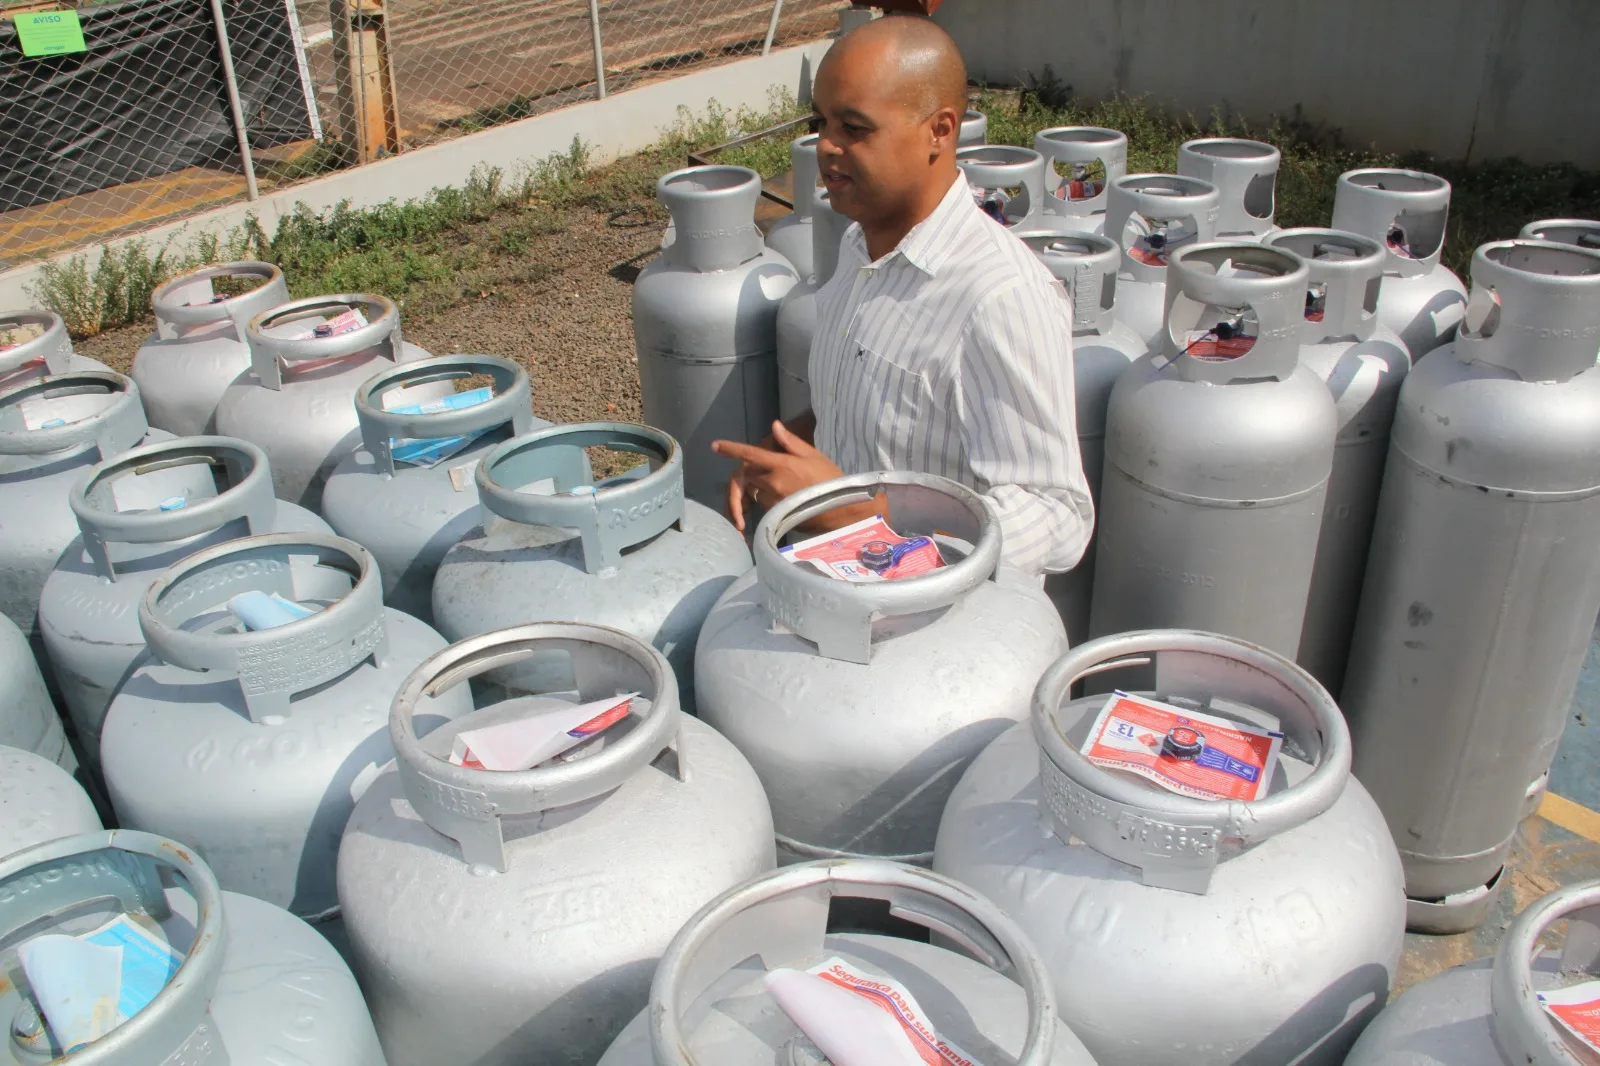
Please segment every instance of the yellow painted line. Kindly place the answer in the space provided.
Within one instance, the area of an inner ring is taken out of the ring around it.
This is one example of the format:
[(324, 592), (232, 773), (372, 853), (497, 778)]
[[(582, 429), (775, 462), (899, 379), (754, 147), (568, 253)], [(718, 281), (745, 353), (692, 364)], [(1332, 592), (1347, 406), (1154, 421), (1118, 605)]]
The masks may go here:
[(1536, 812), (1540, 817), (1568, 831), (1593, 841), (1600, 842), (1600, 813), (1548, 791)]

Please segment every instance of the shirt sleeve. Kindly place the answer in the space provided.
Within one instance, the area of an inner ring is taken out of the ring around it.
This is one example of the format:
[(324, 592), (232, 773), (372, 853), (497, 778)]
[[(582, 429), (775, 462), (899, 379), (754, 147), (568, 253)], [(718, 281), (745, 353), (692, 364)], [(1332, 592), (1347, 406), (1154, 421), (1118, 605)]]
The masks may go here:
[(968, 321), (962, 345), (960, 372), (961, 432), (973, 483), (996, 503), (1001, 522), (1004, 560), (1030, 573), (1068, 571), (1080, 561), (1092, 534), (1094, 513), (1077, 441), (1070, 310), (1060, 290), (1020, 278), (985, 296)]

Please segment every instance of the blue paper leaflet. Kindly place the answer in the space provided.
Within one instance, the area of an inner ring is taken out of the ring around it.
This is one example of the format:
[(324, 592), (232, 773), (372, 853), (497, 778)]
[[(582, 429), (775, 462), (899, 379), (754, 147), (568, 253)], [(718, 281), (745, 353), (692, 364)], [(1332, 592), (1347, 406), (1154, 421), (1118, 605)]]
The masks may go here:
[[(440, 438), (402, 439), (390, 438), (390, 449), (393, 460), (429, 468), (460, 452), (488, 430), (484, 429), (467, 434)], [(391, 414), (426, 415), (466, 409), (486, 402), (494, 397), (494, 389), (486, 386), (423, 403), (401, 405), (388, 410)]]

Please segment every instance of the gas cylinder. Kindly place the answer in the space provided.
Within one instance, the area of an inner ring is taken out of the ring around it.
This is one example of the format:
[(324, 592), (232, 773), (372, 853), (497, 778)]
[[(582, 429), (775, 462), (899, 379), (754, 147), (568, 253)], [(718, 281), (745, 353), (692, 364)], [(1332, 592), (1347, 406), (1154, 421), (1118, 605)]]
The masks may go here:
[(984, 112), (969, 108), (964, 113), (958, 136), (958, 148), (987, 144), (988, 117)]
[(817, 196), (822, 190), (818, 188), (817, 134), (813, 133), (794, 140), (790, 147), (792, 190), (792, 212), (774, 222), (768, 231), (765, 239), (767, 247), (785, 257), (802, 281), (814, 273), (812, 224), (814, 205)]
[[(1066, 235), (1021, 235), (1023, 239), (1068, 291), (1073, 313), (1072, 357), (1078, 446), (1088, 486), (1098, 509), (1102, 476), (1107, 409), (1115, 383), (1130, 365), (1147, 353), (1147, 347), (1127, 325), (1114, 320), (1114, 305), (1120, 250), (1111, 238), (1086, 233)], [(1095, 544), (1092, 538), (1077, 566), (1067, 573), (1046, 575), (1045, 589), (1061, 614), (1071, 646), (1087, 640), (1094, 570)]]
[(1328, 385), (1339, 417), (1333, 464), (1323, 510), (1312, 580), (1297, 660), (1337, 699), (1341, 687), (1388, 446), (1388, 436), (1401, 383), (1411, 364), (1401, 339), (1378, 321), (1376, 311), (1383, 281), (1384, 251), (1374, 240), (1335, 230), (1306, 228), (1274, 231), (1263, 238), (1264, 245), (1298, 255), (1310, 270), (1301, 335), (1301, 362)]
[(1201, 628), (1247, 639), (1290, 657), (1298, 652), (1335, 444), (1337, 413), (1328, 388), (1298, 357), (1309, 270), (1295, 254), (1247, 243), (1195, 245), (1172, 253), (1166, 294), (1167, 324), (1159, 346), (1120, 377), (1112, 393), (1107, 416), (1105, 473), (1098, 513), (1098, 545), (1089, 632), (1095, 636), (1153, 627)]
[[(151, 301), (157, 327), (134, 357), (131, 375), (139, 385), (151, 424), (181, 437), (214, 433), (216, 408), (227, 388), (251, 366), (251, 354), (245, 338), (249, 320), (289, 301), (285, 277), (279, 267), (265, 262), (241, 261), (203, 268), (181, 276), (154, 290)], [(254, 288), (236, 295), (216, 292), (217, 282), (225, 280), (227, 290), (253, 284)]]
[[(363, 796), (345, 832), (339, 856), (339, 891), (356, 963), (392, 1066), (523, 1066), (589, 1066), (647, 1000), (651, 974), (673, 935), (699, 908), (732, 886), (773, 868), (772, 822), (766, 797), (746, 760), (712, 728), (680, 712), (672, 670), (658, 650), (615, 629), (570, 623), (540, 623), (480, 635), (451, 646), (414, 670), (394, 701), (390, 731), (398, 761)], [(635, 694), (624, 719), (564, 755), (524, 771), (489, 772), (447, 762), (457, 732), (630, 693)], [(464, 682), (509, 659), (561, 655), (568, 665), (558, 689), (501, 702), (429, 732), (419, 720), (426, 701), (466, 692)]]
[[(1540, 1002), (1539, 995), (1600, 977), (1600, 910), (1600, 880), (1568, 885), (1536, 901), (1513, 922), (1501, 938), (1496, 955), (1463, 964), (1409, 988), (1366, 1029), (1346, 1060), (1347, 1066), (1585, 1066), (1595, 1061), (1592, 1053), (1582, 1053)], [(1560, 921), (1567, 923), (1561, 951), (1544, 950)]]
[(50, 840), (99, 830), (101, 823), (87, 794), (70, 773), (52, 761), (26, 750), (0, 744), (0, 858)]
[(1589, 249), (1600, 249), (1600, 220), (1566, 219), (1548, 219), (1529, 223), (1520, 231), (1519, 238), (1543, 240), (1574, 245)]
[(0, 310), (0, 392), (48, 376), (77, 371), (109, 371), (109, 367), (75, 353), (62, 319), (54, 313), (24, 310), (5, 312)]
[(1259, 239), (1274, 230), (1276, 177), (1281, 163), (1281, 152), (1271, 144), (1242, 138), (1219, 137), (1189, 140), (1180, 146), (1176, 168), (1179, 175), (1207, 181), (1218, 188), (1220, 196), (1216, 240), (1244, 240)]
[(1456, 933), (1478, 925), (1492, 906), (1524, 802), (1540, 788), (1562, 734), (1600, 603), (1600, 373), (1595, 367), (1600, 321), (1600, 253), (1540, 240), (1483, 244), (1472, 257), (1472, 294), (1458, 338), (1415, 365), (1400, 392), (1343, 693), (1355, 745), (1356, 771), (1373, 792), (1403, 850), (1412, 929)]
[(742, 167), (702, 166), (671, 172), (657, 181), (657, 195), (672, 215), (677, 239), (641, 272), (633, 290), (632, 307), (644, 419), (671, 434), (686, 450), (685, 490), (691, 500), (720, 509), (727, 481), (738, 464), (711, 453), (710, 443), (718, 438), (756, 443), (766, 436), (777, 413), (776, 320), (780, 301), (799, 280), (786, 259), (765, 247), (753, 218), (762, 183), (757, 172)]
[[(828, 1061), (762, 985), (766, 970), (790, 969), (852, 974), (876, 986), (900, 984), (926, 1013), (919, 1020), (941, 1040), (988, 1060), (1028, 1066), (1093, 1066), (1094, 1061), (1077, 1037), (1057, 1019), (1048, 971), (1027, 936), (991, 902), (962, 885), (921, 868), (874, 860), (838, 860), (791, 866), (734, 888), (702, 909), (672, 940), (651, 983), (649, 1008), (637, 1015), (600, 1060), (598, 1066), (746, 1066), (753, 1063), (819, 1063)], [(894, 914), (976, 950), (974, 956), (901, 937), (854, 933), (826, 934), (832, 900), (886, 903)], [(752, 957), (761, 961), (755, 969), (737, 964)], [(972, 1061), (953, 1054), (938, 1061)]]
[[(681, 686), (682, 707), (692, 712), (695, 644), (704, 619), (723, 590), (751, 567), (743, 537), (719, 514), (684, 496), (684, 460), (677, 442), (661, 431), (644, 426), (596, 422), (556, 426), (501, 444), (479, 464), (475, 477), (484, 526), (450, 549), (438, 569), (433, 588), (434, 616), (442, 633), (453, 641), (528, 621), (574, 621), (612, 627), (652, 643), (665, 654)], [(496, 671), (492, 679), (519, 691), (548, 691), (553, 671), (560, 673), (559, 656), (532, 656), (519, 669)], [(646, 461), (617, 476), (594, 481), (584, 448), (602, 447), (643, 456)]]
[(1110, 183), (1125, 175), (1127, 170), (1127, 137), (1119, 131), (1093, 126), (1063, 126), (1041, 130), (1035, 136), (1033, 147), (1047, 159), (1045, 212), (1077, 231), (1095, 233), (1103, 232), (1106, 213), (1107, 191)]
[[(880, 472), (843, 477), (794, 493), (767, 512), (754, 535), (755, 569), (728, 588), (705, 621), (695, 661), (699, 713), (749, 757), (774, 804), (780, 861), (849, 857), (876, 857), (927, 864), (940, 812), (964, 765), (1006, 726), (1025, 717), (1033, 679), (1067, 646), (1060, 618), (1036, 581), (1000, 563), (1000, 526), (991, 505), (970, 489), (936, 476), (911, 472)], [(947, 565), (922, 575), (867, 583), (848, 582), (784, 557), (778, 548), (806, 519), (835, 507), (871, 499), (881, 493), (898, 534), (935, 538)]]
[(0, 524), (0, 610), (21, 628), (42, 663), (44, 654), (36, 623), (40, 594), (48, 574), (78, 532), (68, 500), (70, 489), (89, 467), (144, 443), (170, 439), (170, 434), (148, 429), (137, 386), (128, 378), (110, 371), (78, 371), (36, 380), (0, 394), (0, 513), (9, 519)]
[[(0, 970), (14, 978), (0, 986), (0, 1013), (10, 1038), (0, 1049), (0, 1064), (25, 1066), (50, 1062), (234, 1066), (384, 1066), (384, 1058), (358, 985), (333, 948), (304, 922), (263, 901), (221, 890), (211, 870), (185, 845), (140, 831), (90, 832), (49, 842), (0, 860)], [(170, 969), (170, 979), (132, 1018), (68, 1056), (52, 1037), (24, 976), (18, 949), (36, 936), (51, 934), (85, 937), (111, 925), (94, 943), (127, 941), (126, 954), (139, 947), (140, 965), (123, 965), (147, 981)], [(130, 925), (145, 935), (115, 933)]]
[(819, 190), (814, 202), (811, 226), (813, 273), (788, 292), (780, 306), (777, 323), (778, 406), (780, 418), (791, 419), (810, 409), (809, 358), (817, 318), (816, 293), (832, 276), (836, 268), (843, 236), (852, 222), (832, 208), (826, 191)]
[[(360, 384), (391, 364), (429, 357), (429, 353), (402, 340), (398, 308), (384, 296), (347, 294), (296, 300), (256, 316), (245, 325), (252, 366), (227, 388), (216, 408), (216, 433), (250, 441), (265, 449), (270, 459), (277, 497), (319, 511), (324, 481), (340, 461), (362, 443), (352, 398)], [(429, 400), (448, 394), (450, 388), (424, 385), (409, 402)]]
[(146, 646), (139, 622), (139, 605), (150, 585), (172, 564), (206, 546), (252, 534), (330, 530), (325, 522), (298, 506), (274, 499), (267, 456), (256, 445), (220, 437), (186, 437), (137, 448), (94, 466), (72, 489), (68, 501), (81, 532), (60, 557), (43, 586), (38, 622), (48, 659), (87, 763), (98, 769), (101, 725), (112, 696)]
[[(432, 622), (432, 589), (436, 570), (449, 549), (468, 535), (480, 523), (474, 472), (481, 458), (504, 440), (551, 424), (532, 415), (531, 385), (526, 370), (511, 361), (487, 355), (447, 355), (386, 368), (360, 386), (354, 398), (363, 446), (338, 464), (324, 488), (322, 511), (337, 533), (359, 542), (374, 555), (383, 578), (385, 603), (423, 621)], [(453, 383), (478, 374), (490, 379), (487, 399), (453, 410), (434, 403), (417, 413), (384, 405), (399, 389), (434, 383)]]
[(1017, 232), (1057, 231), (1068, 232), (1075, 228), (1063, 218), (1048, 213), (1046, 185), (1047, 167), (1045, 157), (1032, 149), (1006, 145), (979, 145), (958, 149), (956, 159), (981, 209), (997, 222)]
[[(381, 580), (370, 554), (353, 542), (322, 533), (298, 532), (251, 537), (202, 549), (168, 569), (151, 585), (138, 609), (149, 653), (117, 691), (102, 723), (101, 763), (111, 800), (122, 826), (170, 834), (201, 852), (223, 884), (317, 921), (336, 916), (335, 859), (342, 830), (356, 800), (393, 755), (385, 727), (388, 707), (406, 674), (445, 642), (428, 626), (381, 604)], [(315, 613), (281, 624), (252, 629), (229, 605), (235, 596), (273, 593)], [(431, 701), (430, 714), (451, 718), (472, 710), (465, 689)]]
[[(1400, 865), (1382, 815), (1350, 770), (1350, 737), (1335, 702), (1311, 677), (1285, 657), (1244, 641), (1199, 631), (1153, 629), (1101, 638), (1072, 650), (1044, 674), (1034, 695), (1031, 722), (1008, 730), (978, 757), (953, 793), (939, 829), (933, 868), (990, 898), (1032, 937), (1052, 975), (1060, 1014), (1103, 1066), (1229, 1066), (1253, 1062), (1335, 1066), (1386, 999), (1405, 941)], [(1284, 735), (1264, 798), (1224, 800), (1166, 791), (1141, 778), (1099, 767), (1080, 752), (1109, 697), (1070, 698), (1071, 685), (1089, 677), (1116, 688), (1144, 692), (1177, 707)]]
[(1130, 327), (1152, 349), (1160, 349), (1163, 328), (1168, 259), (1173, 251), (1186, 245), (1213, 241), (1219, 214), (1220, 193), (1214, 185), (1198, 179), (1159, 174), (1136, 174), (1110, 180), (1103, 234), (1118, 242), (1122, 249), (1116, 296), (1116, 318)]
[(1385, 279), (1378, 308), (1379, 321), (1401, 337), (1414, 361), (1453, 338), (1466, 306), (1466, 290), (1458, 277), (1440, 262), (1445, 239), (1451, 187), (1443, 178), (1421, 172), (1395, 169), (1365, 169), (1346, 172), (1337, 180), (1331, 227), (1353, 232), (1382, 243), (1386, 251)]
[(0, 702), (0, 744), (25, 750), (38, 755), (71, 771), (77, 769), (77, 761), (51, 699), (37, 661), (25, 636), (8, 617), (0, 614), (0, 690), (6, 694)]

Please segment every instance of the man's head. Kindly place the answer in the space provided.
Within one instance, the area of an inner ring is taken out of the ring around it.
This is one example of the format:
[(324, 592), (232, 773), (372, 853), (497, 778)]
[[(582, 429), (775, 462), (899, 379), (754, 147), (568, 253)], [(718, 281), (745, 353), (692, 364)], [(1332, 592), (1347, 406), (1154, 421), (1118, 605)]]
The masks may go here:
[(947, 191), (955, 175), (954, 155), (966, 106), (966, 71), (957, 46), (945, 31), (927, 19), (913, 16), (889, 16), (863, 24), (837, 41), (820, 64), (813, 87), (813, 104), (820, 119), (819, 164), (833, 207), (870, 231), (920, 221)]

